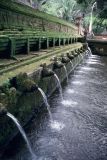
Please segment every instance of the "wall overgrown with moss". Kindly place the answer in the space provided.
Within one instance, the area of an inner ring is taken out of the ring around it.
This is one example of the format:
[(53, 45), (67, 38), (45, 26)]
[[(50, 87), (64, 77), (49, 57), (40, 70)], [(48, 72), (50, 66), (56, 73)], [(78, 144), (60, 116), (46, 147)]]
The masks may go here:
[[(57, 86), (57, 82), (55, 80), (54, 76), (51, 76), (42, 78), (41, 75), (41, 70), (42, 68), (36, 70), (31, 72), (28, 77), (26, 74), (20, 73), (17, 75), (16, 73), (15, 80), (12, 78), (11, 77), (12, 81), (11, 80), (7, 83), (3, 84), (0, 89), (0, 103), (1, 103), (6, 107), (8, 111), (14, 115), (20, 121), (23, 126), (29, 121), (32, 116), (33, 115), (37, 115), (41, 110), (41, 104), (43, 103), (43, 99), (39, 91), (37, 90), (32, 90), (31, 91), (32, 85), (34, 89), (35, 84), (38, 84), (39, 87), (43, 89), (47, 96), (50, 96), (55, 90)], [(0, 151), (2, 151), (8, 143), (15, 135), (18, 131), (17, 129), (11, 120), (7, 117), (0, 117), (0, 126), (2, 126), (0, 129)], [(73, 50), (72, 47), (70, 51), (70, 49), (65, 51), (65, 52), (69, 52), (72, 56), (73, 51), (77, 52), (79, 48), (80, 51), (75, 55), (77, 55), (72, 61), (73, 67), (70, 63), (64, 64), (66, 65), (68, 74), (70, 73), (74, 66), (74, 69), (82, 59), (82, 57), (80, 54), (80, 53), (84, 55), (85, 53), (81, 50), (82, 46), (83, 45), (77, 45)], [(64, 68), (63, 67), (59, 69), (55, 69), (54, 71), (58, 76), (61, 82), (66, 78), (66, 76)], [(52, 70), (53, 68), (53, 62), (50, 61), (50, 57), (49, 59), (46, 59), (47, 67)], [(58, 54), (57, 53), (57, 57), (61, 58), (62, 52)], [(17, 82), (16, 84), (16, 80), (17, 78)], [(47, 109), (43, 107), (45, 110)], [(45, 63), (45, 58), (44, 61)]]
[(63, 20), (45, 13), (39, 11), (27, 6), (10, 1), (5, 0), (1, 0), (0, 3), (0, 29), (11, 28), (19, 28), (20, 30), (23, 29), (27, 29), (27, 28), (35, 30), (35, 29), (37, 30), (38, 29), (44, 31), (50, 30), (62, 32), (70, 32), (68, 33), (75, 31), (75, 33), (77, 33), (77, 29), (74, 25), (67, 22)]
[[(77, 29), (74, 25), (56, 17), (47, 14), (23, 5), (10, 1), (4, 0), (0, 0), (0, 54), (7, 58), (14, 58), (17, 54), (21, 55), (30, 54), (30, 51), (34, 51), (38, 49), (45, 49), (43, 48), (46, 44), (46, 48), (53, 47), (53, 53), (51, 49), (51, 51), (37, 57), (30, 58), (24, 61), (17, 61), (17, 63), (11, 64), (7, 66), (1, 66), (0, 71), (0, 103), (11, 113), (20, 121), (23, 126), (28, 122), (33, 115), (38, 114), (36, 113), (42, 109), (40, 107), (43, 102), (41, 94), (37, 90), (32, 92), (31, 88), (38, 84), (43, 90), (47, 95), (51, 95), (55, 90), (57, 86), (56, 82), (54, 77), (49, 77), (41, 78), (41, 71), (40, 64), (45, 62), (51, 70), (54, 62), (49, 61), (51, 57), (55, 55), (59, 57), (63, 53), (69, 52), (70, 54), (74, 53), (72, 51), (78, 52), (77, 56), (74, 55), (74, 58), (72, 62), (74, 66), (71, 66), (71, 63), (65, 64), (69, 73), (81, 60), (83, 56), (80, 56), (80, 53), (84, 55), (83, 44), (77, 42), (77, 37), (79, 37)], [(14, 137), (18, 130), (10, 119), (6, 116), (7, 117), (0, 117), (0, 126), (2, 126), (0, 129), (0, 151), (4, 149), (8, 142)], [(66, 75), (63, 68), (55, 70), (58, 75), (61, 82), (66, 78)], [(23, 78), (16, 77), (21, 71), (26, 73), (30, 76)], [(14, 79), (15, 81), (11, 82), (11, 79)], [(16, 82), (16, 78), (18, 79), (17, 84)], [(54, 47), (58, 46), (59, 49)], [(32, 48), (35, 47), (35, 50)]]

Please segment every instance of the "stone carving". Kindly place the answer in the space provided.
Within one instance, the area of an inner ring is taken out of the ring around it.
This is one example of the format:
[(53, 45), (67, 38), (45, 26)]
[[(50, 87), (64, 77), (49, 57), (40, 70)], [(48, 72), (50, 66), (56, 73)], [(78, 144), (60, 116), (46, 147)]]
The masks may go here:
[(16, 11), (10, 11), (2, 9), (0, 9), (0, 18), (1, 22), (0, 24), (0, 28), (2, 27), (6, 28), (5, 27), (9, 28), (13, 26), (17, 27), (15, 26), (23, 27), (23, 29), (28, 27), (31, 28), (36, 28), (34, 29), (38, 28), (44, 31), (50, 30), (51, 31), (70, 33), (72, 32), (72, 28), (56, 23), (41, 19), (41, 17), (39, 20), (39, 18), (26, 15), (19, 13), (14, 12)]

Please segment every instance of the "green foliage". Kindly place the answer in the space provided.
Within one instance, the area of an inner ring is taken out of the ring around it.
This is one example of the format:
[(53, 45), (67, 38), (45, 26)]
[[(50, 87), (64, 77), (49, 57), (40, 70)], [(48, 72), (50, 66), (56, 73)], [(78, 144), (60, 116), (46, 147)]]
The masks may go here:
[(51, 0), (50, 1), (46, 1), (48, 2), (42, 7), (42, 10), (48, 13), (62, 18), (68, 21), (73, 21), (74, 17), (77, 15), (80, 10), (80, 8), (76, 1), (77, 0), (67, 0), (69, 1), (63, 0), (58, 0), (60, 1), (54, 0), (55, 1)]
[(42, 18), (48, 21), (49, 21), (62, 24), (63, 25), (75, 28), (75, 26), (73, 26), (73, 24), (68, 23), (62, 19), (60, 19), (54, 16), (47, 14), (43, 12), (38, 11), (40, 10), (35, 10), (28, 6), (25, 6), (17, 3), (13, 3), (11, 0), (10, 2), (6, 0), (0, 0), (0, 5), (1, 9), (2, 7), (7, 9), (13, 11), (30, 16), (35, 17)]

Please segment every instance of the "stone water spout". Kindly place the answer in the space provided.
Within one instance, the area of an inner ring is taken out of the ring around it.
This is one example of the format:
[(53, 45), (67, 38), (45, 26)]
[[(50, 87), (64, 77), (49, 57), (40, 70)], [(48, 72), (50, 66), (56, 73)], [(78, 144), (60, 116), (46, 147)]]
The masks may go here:
[(84, 43), (83, 46), (83, 52), (86, 52), (88, 49), (88, 43)]
[(60, 59), (63, 64), (64, 64), (63, 68), (64, 68), (67, 80), (68, 83), (68, 74), (67, 69), (65, 65), (66, 63), (67, 65), (70, 61), (70, 59), (64, 55), (62, 54)]
[(12, 113), (7, 112), (7, 114), (6, 114), (15, 124), (20, 132), (22, 136), (25, 141), (30, 153), (31, 153), (32, 159), (36, 159), (36, 156), (32, 149), (31, 145), (25, 132), (23, 128), (16, 117), (11, 114)]
[(72, 54), (75, 58), (76, 57), (78, 56), (78, 52), (77, 54), (75, 50)]
[[(60, 69), (64, 67), (64, 64), (63, 63), (59, 61), (57, 57), (54, 57), (50, 60), (55, 62), (53, 62), (53, 70), (58, 69)], [(61, 97), (62, 101), (63, 100), (62, 89), (60, 80), (56, 73), (53, 71), (54, 72), (54, 76), (57, 82), (57, 86), (58, 86)]]
[(68, 52), (67, 51), (66, 55), (70, 60), (71, 66), (73, 70), (73, 64), (72, 60), (74, 59), (74, 56)]
[(77, 49), (78, 56), (81, 52), (81, 49), (79, 49), (81, 48)]
[(78, 53), (79, 55), (83, 53), (83, 51), (82, 47), (78, 49)]
[(64, 65), (64, 64), (59, 61), (57, 57), (53, 57), (55, 58), (51, 59), (53, 62), (53, 70), (62, 68)]
[[(51, 119), (52, 119), (52, 117), (49, 104), (48, 103), (47, 98), (43, 90), (39, 87), (37, 85), (32, 79), (30, 79), (26, 73), (21, 73), (15, 77), (14, 78), (10, 80), (11, 85), (16, 87), (16, 89), (22, 92), (28, 92), (26, 93), (32, 92), (39, 91), (41, 94), (43, 98), (44, 103), (45, 103)], [(42, 66), (43, 68), (42, 73), (42, 77), (43, 77), (54, 75), (54, 72), (49, 70), (48, 69), (46, 66), (46, 64), (43, 64)], [(13, 116), (11, 116), (13, 119), (14, 120)], [(16, 123), (16, 120), (15, 121)]]
[(88, 55), (92, 55), (92, 52), (89, 46), (88, 47), (88, 43), (84, 43), (83, 46), (83, 52), (84, 52)]
[(83, 53), (83, 49), (82, 46), (79, 50), (79, 53), (82, 54)]
[(7, 109), (2, 105), (4, 104), (0, 103), (0, 117), (2, 117), (6, 116), (7, 112)]
[(74, 56), (68, 52), (66, 54), (69, 59), (72, 60), (74, 59)]
[(41, 76), (42, 78), (49, 77), (54, 75), (54, 72), (47, 67), (46, 63), (39, 65), (42, 67)]
[(64, 55), (62, 53), (61, 58), (61, 62), (65, 64), (69, 63), (70, 61), (70, 59)]
[(35, 154), (34, 154), (29, 141), (24, 130), (17, 119), (10, 113), (9, 113), (5, 107), (4, 107), (2, 103), (0, 103), (0, 117), (6, 117), (7, 116), (13, 120), (20, 132), (26, 143), (30, 153), (31, 153), (32, 158), (36, 158)]
[(71, 52), (71, 56), (72, 54), (75, 58), (74, 53), (75, 55), (75, 50), (74, 50), (72, 51)]
[(22, 92), (32, 92), (39, 89), (38, 88), (38, 87), (35, 82), (31, 79), (30, 79), (26, 73), (21, 73), (19, 74), (15, 77), (10, 80), (11, 85), (17, 89), (18, 90)]

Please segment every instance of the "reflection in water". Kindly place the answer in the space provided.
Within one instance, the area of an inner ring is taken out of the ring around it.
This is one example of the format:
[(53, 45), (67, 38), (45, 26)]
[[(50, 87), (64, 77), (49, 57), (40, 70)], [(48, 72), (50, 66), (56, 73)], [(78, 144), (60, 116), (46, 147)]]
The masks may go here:
[[(50, 103), (52, 114), (55, 120), (51, 123), (46, 113), (40, 115), (34, 119), (31, 125), (28, 130), (28, 135), (30, 132), (30, 140), (33, 145), (33, 147), (37, 156), (37, 160), (107, 160), (107, 84), (107, 57), (100, 57), (100, 63), (106, 65), (104, 66), (98, 65), (99, 56), (93, 56), (92, 54), (91, 58), (85, 60), (83, 64), (77, 68), (74, 75), (70, 74), (69, 84), (63, 87), (63, 96), (65, 101), (61, 101), (61, 98), (57, 92), (50, 99)], [(18, 153), (17, 150), (18, 146), (13, 146), (14, 150), (14, 156), (10, 156), (6, 155), (4, 160), (31, 160), (31, 157), (28, 152), (26, 148), (22, 147)], [(93, 62), (93, 58), (97, 64), (91, 64), (87, 63), (88, 61)], [(88, 68), (89, 69), (83, 69), (83, 67)], [(90, 72), (91, 69), (94, 72)]]

